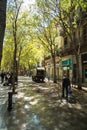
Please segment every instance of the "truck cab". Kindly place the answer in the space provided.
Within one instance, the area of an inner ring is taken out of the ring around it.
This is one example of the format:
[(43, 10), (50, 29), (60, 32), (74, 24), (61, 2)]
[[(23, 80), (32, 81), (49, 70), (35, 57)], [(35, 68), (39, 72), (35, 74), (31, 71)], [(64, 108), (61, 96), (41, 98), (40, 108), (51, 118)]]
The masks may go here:
[(43, 82), (45, 78), (46, 74), (45, 68), (41, 67), (38, 67), (33, 71), (32, 80), (38, 82)]

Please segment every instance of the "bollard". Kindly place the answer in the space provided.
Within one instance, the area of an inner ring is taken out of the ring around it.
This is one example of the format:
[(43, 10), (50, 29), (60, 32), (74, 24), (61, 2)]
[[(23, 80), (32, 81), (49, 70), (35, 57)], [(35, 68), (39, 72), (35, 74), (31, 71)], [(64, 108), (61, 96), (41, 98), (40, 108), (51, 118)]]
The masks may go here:
[(12, 92), (8, 92), (8, 110), (9, 112), (12, 108)]

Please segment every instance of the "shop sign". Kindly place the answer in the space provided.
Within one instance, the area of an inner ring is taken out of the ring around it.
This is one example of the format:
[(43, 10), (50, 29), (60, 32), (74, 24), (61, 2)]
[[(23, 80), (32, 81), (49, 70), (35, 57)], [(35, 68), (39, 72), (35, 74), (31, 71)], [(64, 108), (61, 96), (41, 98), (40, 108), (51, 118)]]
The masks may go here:
[(62, 65), (70, 65), (71, 63), (71, 59), (66, 60), (62, 61)]

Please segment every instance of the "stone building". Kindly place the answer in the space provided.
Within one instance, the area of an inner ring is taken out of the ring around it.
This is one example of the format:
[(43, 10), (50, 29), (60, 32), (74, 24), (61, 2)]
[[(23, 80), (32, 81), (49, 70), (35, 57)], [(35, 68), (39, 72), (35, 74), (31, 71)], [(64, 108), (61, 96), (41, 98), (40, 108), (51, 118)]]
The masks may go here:
[[(56, 56), (56, 66), (57, 78), (60, 79), (61, 79), (64, 73), (68, 73), (67, 74), (71, 80), (71, 81), (76, 82), (77, 73), (76, 60), (75, 56), (72, 52), (72, 49), (70, 45), (70, 41), (69, 41), (68, 37), (64, 37), (60, 36), (60, 38), (58, 42), (59, 43), (61, 44), (58, 44), (58, 51), (60, 52), (61, 56), (57, 55)], [(81, 79), (82, 83), (87, 83), (87, 23), (85, 22), (86, 23), (82, 24), (80, 31), (81, 32), (81, 36), (80, 51), (80, 56), (79, 54), (80, 60), (80, 69)], [(45, 65), (47, 73), (47, 75), (51, 80), (53, 77), (53, 67), (52, 58), (50, 57), (46, 57), (45, 60)], [(75, 32), (76, 39), (78, 39), (77, 29)]]

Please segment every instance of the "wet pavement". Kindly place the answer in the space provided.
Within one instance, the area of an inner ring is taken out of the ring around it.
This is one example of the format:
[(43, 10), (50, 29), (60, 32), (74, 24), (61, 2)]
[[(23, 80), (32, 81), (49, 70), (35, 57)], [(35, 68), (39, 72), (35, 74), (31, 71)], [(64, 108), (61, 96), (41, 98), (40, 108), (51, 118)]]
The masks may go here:
[(8, 88), (3, 86), (4, 85), (0, 84), (0, 130), (7, 130), (5, 124), (5, 113), (7, 109), (7, 102), (8, 92)]
[(73, 88), (73, 96), (72, 94), (73, 99), (71, 103), (66, 101), (66, 100), (61, 98), (61, 89), (59, 86), (58, 91), (56, 91), (54, 90), (55, 84), (49, 83), (35, 83), (30, 80), (26, 77), (24, 77), (19, 80), (19, 84), (17, 89), (18, 93), (17, 94), (13, 96), (13, 109), (10, 111), (6, 111), (5, 114), (5, 120), (4, 118), (5, 125), (5, 129), (2, 130), (87, 130), (87, 92), (83, 91), (79, 91), (78, 93), (78, 90)]

